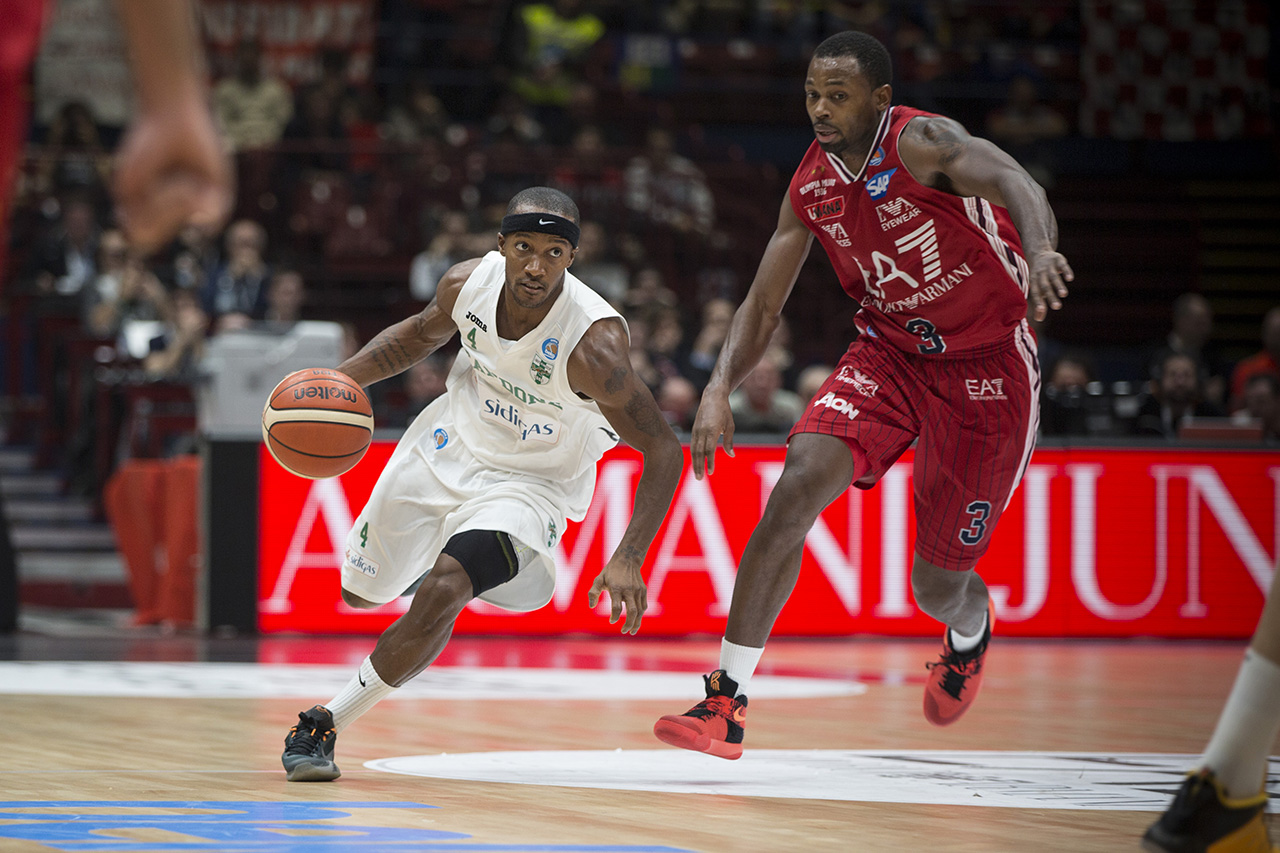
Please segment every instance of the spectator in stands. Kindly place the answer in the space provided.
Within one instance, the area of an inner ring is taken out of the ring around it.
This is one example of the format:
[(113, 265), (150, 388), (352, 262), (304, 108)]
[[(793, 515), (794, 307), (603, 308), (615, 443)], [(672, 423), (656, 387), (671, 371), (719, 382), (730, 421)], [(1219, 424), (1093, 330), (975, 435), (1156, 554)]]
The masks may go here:
[(666, 286), (664, 276), (658, 268), (649, 266), (638, 270), (632, 278), (631, 287), (624, 296), (624, 305), (630, 311), (643, 311), (655, 306), (673, 306), (677, 304), (676, 294)]
[(137, 256), (130, 253), (124, 234), (115, 228), (103, 232), (99, 248), (99, 271), (93, 283), (85, 289), (85, 326), (90, 335), (103, 338), (117, 338), (129, 324), (140, 321), (153, 323), (160, 321), (168, 315), (171, 307), (169, 295), (164, 286)]
[(1231, 390), (1232, 409), (1240, 409), (1244, 404), (1244, 392), (1246, 384), (1254, 375), (1265, 374), (1280, 377), (1280, 305), (1270, 309), (1264, 317), (1261, 332), (1262, 349), (1238, 363), (1232, 373)]
[(1235, 414), (1247, 416), (1242, 422), (1253, 421), (1261, 425), (1263, 432), (1263, 440), (1267, 443), (1280, 443), (1280, 378), (1268, 373), (1259, 373), (1254, 375), (1246, 382), (1243, 397), (1244, 407)]
[(674, 134), (665, 128), (653, 127), (647, 133), (645, 150), (629, 162), (625, 175), (628, 207), (640, 222), (671, 230), (677, 235), (691, 235), (703, 237), (709, 234), (714, 224), (714, 201), (703, 174), (692, 162), (676, 153)]
[(598, 125), (586, 124), (576, 130), (571, 140), (569, 156), (559, 159), (552, 169), (551, 184), (576, 199), (585, 217), (619, 219), (624, 210), (625, 185), (623, 168), (612, 161), (604, 133)]
[(630, 359), (633, 370), (657, 398), (665, 377), (658, 371), (649, 355), (650, 323), (650, 311), (637, 308), (628, 308), (624, 314), (628, 327), (630, 342)]
[(1024, 153), (1037, 160), (1041, 158), (1040, 143), (1061, 138), (1069, 131), (1065, 117), (1042, 101), (1036, 81), (1026, 75), (1017, 75), (1010, 81), (1006, 101), (987, 116), (986, 127), (988, 136), (1021, 161)]
[(489, 143), (506, 142), (518, 149), (541, 146), (545, 140), (545, 128), (527, 101), (516, 93), (508, 92), (501, 96), (485, 123), (485, 134)]
[(248, 320), (262, 318), (266, 305), (266, 285), (271, 274), (265, 258), (267, 236), (262, 226), (250, 220), (243, 219), (232, 223), (227, 229), (225, 237), (225, 259), (214, 271), (203, 290), (202, 299), (204, 311), (220, 330), (231, 326), (243, 326)]
[(287, 123), (282, 139), (288, 143), (288, 170), (291, 181), (297, 181), (312, 173), (328, 173), (344, 171), (347, 162), (344, 149), (345, 131), (341, 119), (342, 96), (333, 94), (333, 86), (316, 84), (307, 88), (296, 95), (293, 118)]
[(99, 237), (99, 229), (93, 205), (86, 198), (73, 198), (64, 205), (61, 222), (39, 243), (32, 257), (32, 280), (37, 294), (79, 298), (82, 291), (95, 278)]
[(683, 366), (686, 358), (684, 340), (683, 313), (678, 307), (665, 305), (657, 305), (649, 308), (649, 320), (648, 353), (650, 361), (664, 380), (671, 377), (683, 375)]
[(215, 84), (212, 95), (213, 112), (224, 139), (232, 151), (270, 147), (279, 142), (293, 114), (293, 95), (286, 83), (278, 79), (264, 74), (262, 68), (262, 45), (254, 41), (243, 41), (235, 49), (231, 74)]
[(392, 106), (382, 127), (382, 135), (388, 142), (406, 145), (420, 143), (429, 139), (444, 143), (452, 121), (442, 102), (425, 79), (419, 77), (411, 80), (402, 101)]
[(709, 380), (721, 348), (728, 335), (736, 305), (728, 299), (710, 299), (703, 307), (701, 315), (701, 325), (688, 354), (684, 372), (694, 383), (700, 393)]
[(39, 192), (60, 197), (68, 193), (77, 193), (98, 202), (103, 199), (106, 182), (111, 166), (110, 154), (102, 140), (98, 124), (91, 110), (85, 102), (73, 100), (64, 103), (50, 123), (37, 166), (36, 187)]
[(205, 338), (211, 320), (203, 309), (196, 294), (190, 291), (176, 291), (173, 296), (173, 308), (171, 317), (166, 323), (162, 333), (154, 338), (150, 345), (151, 351), (142, 362), (149, 378), (176, 381), (194, 382), (196, 378), (197, 366), (203, 354)]
[(1166, 355), (1171, 352), (1178, 352), (1189, 356), (1196, 362), (1198, 375), (1206, 399), (1221, 407), (1225, 401), (1227, 365), (1218, 355), (1211, 341), (1213, 326), (1213, 312), (1207, 298), (1195, 293), (1185, 293), (1174, 299), (1172, 311), (1172, 327), (1165, 340), (1157, 348), (1149, 363), (1150, 378), (1154, 378)]
[(835, 369), (827, 364), (815, 364), (806, 367), (800, 371), (796, 386), (796, 393), (806, 404), (810, 404), (815, 398), (818, 392)]
[(181, 229), (171, 248), (169, 280), (172, 286), (176, 288), (201, 292), (219, 263), (220, 256), (215, 235), (209, 229), (195, 225), (189, 225)]
[(273, 271), (267, 287), (263, 317), (265, 327), (273, 331), (286, 332), (302, 319), (303, 308), (307, 298), (307, 292), (303, 276), (295, 269), (284, 268)]
[(785, 435), (804, 412), (807, 403), (795, 393), (782, 388), (782, 372), (772, 358), (766, 355), (729, 398), (736, 433), (768, 433)]
[(629, 288), (630, 276), (628, 269), (612, 254), (607, 232), (599, 222), (586, 220), (581, 223), (581, 232), (576, 255), (570, 271), (616, 307), (621, 306)]
[(1042, 389), (1040, 430), (1043, 435), (1087, 435), (1094, 431), (1090, 424), (1090, 412), (1086, 402), (1086, 389), (1096, 378), (1096, 372), (1091, 358), (1084, 351), (1066, 350), (1051, 365)]
[[(410, 269), (409, 289), (412, 298), (428, 303), (434, 296), (439, 280), (449, 268), (460, 261), (475, 256), (476, 240), (470, 229), (470, 222), (465, 212), (450, 210), (441, 214), (438, 227), (430, 238), (426, 248), (413, 258)], [(491, 239), (491, 235), (485, 234), (485, 239)]]
[(686, 432), (691, 430), (693, 420), (700, 397), (699, 391), (691, 381), (678, 375), (665, 378), (660, 386), (656, 399), (659, 407), (668, 423), (676, 430)]
[(585, 9), (582, 0), (551, 0), (551, 2), (536, 2), (523, 6), (517, 13), (516, 42), (514, 49), (517, 71), (512, 81), (512, 90), (549, 117), (559, 117), (570, 102), (576, 84), (589, 79), (588, 64), (593, 47), (604, 37), (606, 29), (604, 22), (593, 13)]
[(1222, 409), (1204, 400), (1195, 362), (1190, 356), (1170, 351), (1161, 364), (1158, 377), (1152, 380), (1149, 398), (1140, 406), (1134, 429), (1136, 434), (1146, 436), (1159, 436), (1172, 440), (1177, 438), (1180, 427), (1192, 418), (1223, 417)]

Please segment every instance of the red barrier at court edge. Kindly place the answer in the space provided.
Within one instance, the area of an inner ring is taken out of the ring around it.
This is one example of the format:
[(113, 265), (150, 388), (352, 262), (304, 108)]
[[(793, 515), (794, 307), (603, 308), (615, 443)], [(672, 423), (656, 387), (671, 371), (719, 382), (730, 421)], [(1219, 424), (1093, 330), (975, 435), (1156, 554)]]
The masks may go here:
[[(978, 568), (995, 598), (1001, 635), (1044, 637), (1248, 637), (1255, 625), (1280, 549), (1280, 452), (1092, 449), (1038, 449)], [(849, 490), (823, 513), (807, 538), (801, 579), (775, 626), (774, 635), (827, 636), (864, 633), (903, 636), (937, 636), (939, 625), (914, 607), (908, 573), (913, 548), (912, 455), (909, 451), (872, 491)], [(286, 473), (262, 450), (260, 457), (259, 627), (263, 632), (378, 633), (407, 608), (407, 597), (373, 612), (349, 609), (339, 597), (339, 570), (346, 533), (395, 445), (377, 441), (359, 466), (340, 478), (310, 482)], [(674, 502), (645, 564), (650, 606), (641, 630), (646, 635), (722, 634), (737, 562), (783, 465), (783, 447), (736, 447), (736, 458), (719, 457), (715, 474), (699, 482), (687, 466)], [(598, 467), (596, 496), (583, 523), (569, 525), (557, 546), (558, 580), (553, 602), (533, 614), (510, 614), (475, 601), (458, 621), (458, 633), (556, 634), (569, 632), (614, 633), (603, 605), (593, 612), (586, 605), (587, 589), (625, 529), (642, 464), (638, 454), (622, 446), (606, 455)]]

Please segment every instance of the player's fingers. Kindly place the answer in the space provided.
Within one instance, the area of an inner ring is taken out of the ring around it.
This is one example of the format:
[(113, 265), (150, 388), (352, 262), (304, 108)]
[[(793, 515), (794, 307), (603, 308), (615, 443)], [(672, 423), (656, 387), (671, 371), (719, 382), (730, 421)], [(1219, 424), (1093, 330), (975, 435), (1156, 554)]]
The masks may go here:
[(735, 424), (731, 421), (725, 425), (723, 433), (723, 443), (727, 456), (734, 457), (733, 440), (735, 432)]
[[(1065, 258), (1059, 258), (1058, 266), (1058, 270), (1060, 274), (1065, 281), (1074, 281), (1074, 272)], [(1060, 295), (1067, 296), (1067, 290), (1065, 283), (1061, 283), (1059, 288)]]
[(589, 607), (593, 609), (595, 608), (599, 599), (603, 585), (603, 572), (595, 578), (588, 592), (588, 599)]
[(610, 590), (611, 610), (610, 624), (614, 624), (622, 617), (623, 596), (615, 594), (613, 590)]
[(638, 632), (644, 613), (644, 608), (638, 604), (638, 597), (633, 597), (627, 606), (627, 621), (624, 627), (624, 632), (634, 635)]
[(199, 190), (188, 178), (170, 178), (159, 182), (153, 187), (142, 187), (136, 192), (124, 195), (118, 200), (121, 222), (132, 245), (144, 254), (152, 252), (161, 246), (184, 224), (198, 204)]

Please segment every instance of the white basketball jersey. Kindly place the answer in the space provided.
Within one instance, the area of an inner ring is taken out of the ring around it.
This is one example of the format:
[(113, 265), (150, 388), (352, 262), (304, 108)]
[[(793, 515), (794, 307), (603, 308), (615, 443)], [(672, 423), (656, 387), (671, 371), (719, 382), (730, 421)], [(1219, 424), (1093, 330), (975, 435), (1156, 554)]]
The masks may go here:
[(569, 386), (567, 359), (588, 328), (599, 319), (620, 316), (608, 303), (572, 274), (566, 273), (563, 288), (543, 322), (518, 340), (508, 341), (498, 337), (496, 311), (505, 280), (505, 259), (497, 251), (488, 253), (461, 288), (452, 316), (460, 331), (462, 348), (446, 381), (450, 415), (457, 436), (476, 459), (493, 468), (544, 478), (564, 488), (566, 516), (579, 521), (586, 513), (594, 488), (596, 463), (605, 451), (617, 444), (618, 437), (593, 401), (581, 399)]

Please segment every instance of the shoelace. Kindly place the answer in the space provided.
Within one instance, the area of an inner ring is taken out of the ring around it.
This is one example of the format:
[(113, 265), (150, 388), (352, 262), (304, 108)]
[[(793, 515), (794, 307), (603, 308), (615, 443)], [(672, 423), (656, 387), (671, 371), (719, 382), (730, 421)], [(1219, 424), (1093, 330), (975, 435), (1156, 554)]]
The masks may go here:
[(969, 678), (981, 672), (981, 658), (965, 661), (958, 652), (950, 652), (937, 661), (926, 663), (926, 668), (931, 671), (936, 667), (946, 667), (942, 680), (942, 690), (958, 700)]
[[(328, 730), (318, 735), (319, 729), (311, 724), (307, 719), (301, 718), (299, 724), (292, 729), (290, 741), (285, 751), (286, 754), (311, 754), (328, 733)], [(310, 726), (309, 733), (303, 734), (303, 726)]]
[(684, 715), (702, 719), (713, 716), (732, 717), (732, 700), (726, 696), (712, 696), (700, 702)]

